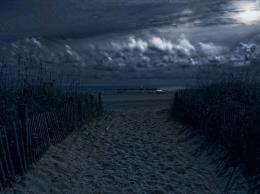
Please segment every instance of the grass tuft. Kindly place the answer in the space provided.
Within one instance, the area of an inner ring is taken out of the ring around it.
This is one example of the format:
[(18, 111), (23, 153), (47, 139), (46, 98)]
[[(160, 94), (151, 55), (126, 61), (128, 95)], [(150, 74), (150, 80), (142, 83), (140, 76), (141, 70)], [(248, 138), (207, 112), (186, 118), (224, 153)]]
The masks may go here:
[(227, 156), (221, 159), (221, 164), (225, 163), (225, 168), (239, 169), (252, 183), (253, 192), (260, 192), (259, 181), (260, 183), (260, 84), (237, 81), (226, 81), (224, 82), (216, 83), (193, 89), (187, 89), (176, 92), (171, 112), (173, 116), (193, 126), (197, 132), (206, 136), (207, 141), (223, 148), (227, 152)]

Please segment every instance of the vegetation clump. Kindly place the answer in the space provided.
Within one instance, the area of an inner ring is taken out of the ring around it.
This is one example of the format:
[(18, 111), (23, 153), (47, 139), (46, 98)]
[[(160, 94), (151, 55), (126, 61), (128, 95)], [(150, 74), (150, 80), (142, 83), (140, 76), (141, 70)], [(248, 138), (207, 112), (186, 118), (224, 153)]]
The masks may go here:
[(253, 183), (253, 190), (260, 190), (259, 182), (260, 184), (260, 84), (243, 81), (225, 81), (191, 89), (187, 89), (176, 92), (171, 112), (173, 116), (193, 126), (196, 131), (207, 137), (208, 142), (217, 145), (225, 150), (227, 154), (221, 161), (226, 164), (226, 167), (230, 167), (238, 169)]

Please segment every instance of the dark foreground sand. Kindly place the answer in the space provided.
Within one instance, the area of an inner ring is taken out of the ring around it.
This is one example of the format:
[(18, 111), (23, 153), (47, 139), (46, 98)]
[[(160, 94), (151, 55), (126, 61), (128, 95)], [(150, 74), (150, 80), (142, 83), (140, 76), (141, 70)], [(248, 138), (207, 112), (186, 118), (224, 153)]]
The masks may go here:
[[(222, 194), (225, 180), (216, 176), (216, 167), (206, 155), (195, 155), (194, 151), (198, 146), (196, 139), (187, 142), (186, 136), (182, 133), (185, 126), (173, 120), (169, 119), (168, 113), (166, 109), (170, 104), (171, 95), (165, 96), (155, 95), (139, 95), (129, 96), (130, 95), (113, 96), (111, 101), (111, 96), (104, 96), (105, 106), (109, 112), (101, 119), (86, 126), (80, 130), (76, 131), (67, 138), (60, 144), (56, 146), (52, 146), (44, 156), (29, 172), (24, 178), (11, 189), (7, 189), (4, 193), (31, 194), (81, 194), (96, 193), (127, 194), (137, 193), (158, 194), (162, 193), (175, 194)], [(238, 194), (243, 193), (239, 187), (240, 191), (232, 192)]]

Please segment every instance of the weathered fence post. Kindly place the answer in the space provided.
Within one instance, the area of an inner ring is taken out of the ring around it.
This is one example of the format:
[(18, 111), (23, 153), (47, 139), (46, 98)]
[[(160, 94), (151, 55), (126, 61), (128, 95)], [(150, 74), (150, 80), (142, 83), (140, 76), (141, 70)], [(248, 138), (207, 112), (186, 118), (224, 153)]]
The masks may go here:
[[(28, 109), (27, 105), (23, 104), (21, 105), (19, 105), (18, 110), (18, 114), (19, 120), (21, 124), (21, 133), (23, 145), (24, 157), (25, 155), (26, 163), (28, 163), (27, 162), (29, 150), (28, 144), (29, 140), (28, 128), (27, 124), (28, 116)], [(26, 164), (26, 165), (27, 166), (28, 164)]]
[(77, 104), (78, 108), (77, 106), (78, 111), (76, 112), (78, 112), (78, 116), (79, 126), (78, 127), (80, 127), (80, 124), (81, 126), (83, 120), (82, 117), (82, 103), (81, 99), (78, 99)]
[[(2, 157), (0, 159), (0, 191), (1, 189), (1, 183), (6, 183), (7, 178), (9, 175), (7, 170), (5, 172), (4, 164), (4, 160), (6, 156), (2, 156), (5, 154), (1, 155)], [(1, 148), (1, 153), (4, 153), (4, 149), (2, 141), (2, 135), (1, 133), (0, 138), (1, 145), (0, 145), (2, 149)], [(8, 165), (7, 162), (5, 162), (6, 165), (5, 165), (7, 169), (7, 165)]]
[(89, 121), (90, 114), (89, 113), (89, 101), (88, 96), (85, 100), (85, 105), (86, 105), (85, 109), (86, 115), (86, 120)]
[(78, 109), (77, 111), (78, 107), (77, 102), (74, 97), (70, 97), (69, 100), (70, 104), (69, 102), (69, 108), (71, 108), (71, 110), (69, 110), (70, 118), (72, 118), (73, 122), (72, 120), (73, 123), (72, 130), (75, 130), (77, 128), (78, 124), (77, 115), (78, 117), (77, 113), (78, 115)]
[(4, 128), (2, 129), (4, 133), (4, 137), (6, 150), (7, 156), (8, 158), (6, 159), (10, 162), (8, 162), (11, 172), (11, 175), (13, 179), (15, 176), (15, 172), (12, 158), (10, 150), (10, 140), (9, 140), (7, 132), (6, 127), (2, 127)]
[(100, 91), (98, 94), (98, 108), (101, 114), (103, 112), (103, 108), (102, 99), (102, 94)]
[(4, 164), (4, 166), (3, 164), (4, 168), (2, 174), (5, 173), (8, 180), (8, 177), (10, 180), (10, 176), (12, 179), (11, 174), (11, 172), (9, 166), (7, 158), (8, 159), (6, 152), (5, 146), (4, 143), (4, 139), (3, 128), (1, 128), (0, 140), (1, 154), (0, 162)]
[[(23, 154), (20, 148), (21, 148), (20, 145), (18, 130), (16, 125), (14, 121), (13, 123), (13, 127), (12, 125), (14, 131), (15, 141), (17, 154), (16, 156), (18, 160), (19, 161), (15, 161), (19, 163), (15, 166), (15, 172), (20, 174), (21, 175), (25, 173), (25, 165), (23, 161)], [(22, 142), (22, 139), (21, 140)]]
[(5, 109), (6, 109), (4, 100), (1, 100), (0, 105), (0, 113), (3, 115), (5, 111)]
[(90, 114), (91, 112), (91, 119), (92, 119), (94, 115), (94, 110), (95, 112), (94, 107), (94, 97), (92, 94), (90, 97), (90, 107), (89, 107), (91, 111)]

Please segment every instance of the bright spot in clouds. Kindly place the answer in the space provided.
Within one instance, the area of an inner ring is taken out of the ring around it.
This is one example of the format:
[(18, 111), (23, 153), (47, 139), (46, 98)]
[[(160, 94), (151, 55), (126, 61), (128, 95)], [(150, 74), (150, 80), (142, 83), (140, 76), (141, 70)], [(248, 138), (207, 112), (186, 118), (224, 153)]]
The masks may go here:
[[(179, 51), (184, 54), (189, 56), (190, 54), (196, 50), (196, 49), (191, 43), (183, 34), (179, 39), (174, 42), (171, 40), (166, 39), (158, 36), (152, 36), (147, 39), (136, 38), (133, 36), (131, 36), (128, 40), (127, 47), (131, 49), (136, 49), (142, 51), (140, 52), (145, 52), (150, 48), (155, 48), (159, 50), (164, 51), (171, 52), (175, 50)], [(117, 46), (115, 47), (120, 49), (125, 48), (124, 47), (114, 43), (115, 44), (112, 44)]]
[(235, 19), (240, 22), (247, 24), (252, 24), (259, 23), (260, 21), (260, 8), (259, 1), (255, 1), (257, 2), (244, 2), (237, 4), (239, 11), (236, 15), (235, 13), (234, 19)]
[(142, 51), (146, 51), (148, 47), (148, 43), (140, 39), (135, 39), (134, 37), (130, 37), (129, 40), (128, 46), (132, 49), (138, 49)]
[(199, 44), (201, 48), (201, 50), (204, 54), (214, 56), (219, 55), (224, 48), (223, 48), (220, 46), (218, 46), (212, 43), (213, 42), (207, 43), (200, 42)]
[(187, 40), (183, 34), (182, 37), (178, 40), (178, 44), (174, 47), (178, 50), (183, 51), (186, 55), (190, 55), (192, 51), (193, 53), (196, 49), (191, 43), (188, 39)]
[(166, 40), (162, 38), (154, 36), (153, 38), (152, 36), (151, 42), (154, 46), (161, 50), (169, 50), (169, 51), (173, 49), (173, 43), (172, 45), (171, 41)]

